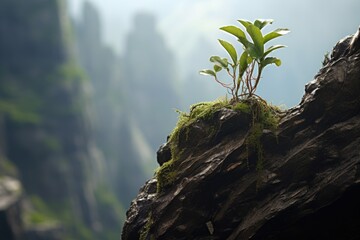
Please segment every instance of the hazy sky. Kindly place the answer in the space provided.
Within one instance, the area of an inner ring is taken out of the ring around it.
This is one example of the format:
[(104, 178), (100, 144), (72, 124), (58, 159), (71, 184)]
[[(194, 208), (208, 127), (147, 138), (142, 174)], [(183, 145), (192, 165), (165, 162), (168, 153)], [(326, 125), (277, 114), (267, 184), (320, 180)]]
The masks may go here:
[[(226, 13), (231, 8), (230, 4), (223, 5), (223, 3), (232, 1), (224, 0), (199, 0), (195, 1), (191, 0), (174, 1), (164, 0), (144, 0), (136, 1), (102, 0), (88, 0), (97, 6), (101, 12), (105, 36), (105, 40), (112, 45), (120, 52), (123, 48), (123, 41), (126, 34), (130, 30), (133, 15), (137, 12), (142, 11), (153, 13), (157, 16), (160, 31), (162, 31), (167, 39), (173, 47), (179, 44), (188, 44), (184, 39), (185, 35), (201, 33), (201, 32), (216, 33), (217, 26), (222, 22), (224, 10)], [(81, 12), (81, 5), (86, 0), (69, 0), (69, 6), (73, 16), (78, 16)], [(183, 35), (183, 39), (178, 37)], [(193, 38), (187, 39), (191, 41)]]
[[(262, 0), (254, 1), (232, 0), (180, 0), (176, 1), (164, 0), (141, 0), (133, 1), (111, 0), (89, 0), (99, 8), (103, 23), (105, 40), (120, 53), (124, 47), (124, 40), (132, 25), (132, 16), (139, 11), (145, 11), (153, 13), (157, 16), (158, 24), (158, 29), (162, 32), (170, 47), (177, 55), (181, 66), (185, 61), (189, 61), (192, 53), (200, 37), (219, 48), (216, 38), (228, 38), (217, 29), (222, 26), (236, 24), (236, 20), (242, 18), (252, 20), (259, 18), (272, 18), (276, 20), (269, 30), (279, 27), (289, 27), (292, 33), (282, 38), (280, 43), (287, 45), (288, 49), (282, 49), (275, 55), (283, 59), (283, 65), (278, 70), (273, 67), (266, 73), (275, 79), (263, 84), (260, 93), (271, 101), (277, 104), (285, 103), (288, 107), (298, 103), (303, 94), (304, 84), (312, 79), (320, 67), (324, 54), (331, 49), (338, 40), (347, 35), (355, 32), (360, 24), (360, 0), (303, 0), (299, 1), (279, 0)], [(73, 16), (78, 16), (80, 7), (84, 0), (69, 0), (69, 6)]]

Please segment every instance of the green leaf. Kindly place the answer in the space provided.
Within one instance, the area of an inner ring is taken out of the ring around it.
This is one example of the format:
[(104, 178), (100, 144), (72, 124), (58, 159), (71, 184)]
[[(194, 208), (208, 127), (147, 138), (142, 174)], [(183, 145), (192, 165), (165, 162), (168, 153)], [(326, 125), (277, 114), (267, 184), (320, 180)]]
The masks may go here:
[(272, 24), (274, 20), (272, 19), (257, 19), (254, 23), (254, 25), (260, 29), (261, 29), (267, 25), (268, 24)]
[(248, 38), (239, 38), (238, 41), (243, 45), (245, 49), (248, 48), (250, 48), (253, 44), (246, 39)]
[(246, 20), (241, 19), (237, 21), (240, 22), (246, 29), (249, 25), (253, 25), (252, 24), (251, 22)]
[(249, 56), (254, 59), (257, 59), (257, 53), (255, 48), (253, 44), (251, 42), (251, 46), (250, 46), (244, 50), (246, 50), (247, 53), (248, 51)]
[(246, 40), (246, 36), (244, 32), (239, 28), (235, 26), (223, 26), (225, 27), (221, 27), (220, 29), (230, 34), (231, 34), (240, 39), (241, 38), (245, 38)]
[(228, 53), (232, 59), (234, 64), (236, 64), (237, 60), (237, 54), (236, 50), (233, 46), (233, 45), (226, 41), (219, 39), (220, 44), (223, 46)]
[(264, 56), (265, 58), (268, 54), (277, 49), (287, 47), (284, 45), (275, 45), (270, 47), (264, 52), (263, 58)]
[(214, 56), (210, 57), (210, 62), (216, 63), (220, 66), (224, 68), (227, 68), (228, 66), (228, 62), (226, 58), (221, 58), (218, 56)]
[(282, 36), (290, 32), (288, 29), (284, 28), (279, 28), (281, 29), (277, 29), (269, 33), (264, 36), (264, 44), (269, 41), (280, 36)]
[(245, 48), (249, 47), (249, 43), (250, 43), (247, 39), (245, 33), (239, 28), (235, 26), (225, 26), (221, 28), (220, 29), (238, 38), (238, 41), (243, 44)]
[(247, 61), (248, 64), (251, 64), (254, 59), (250, 56), (248, 56)]
[(267, 57), (269, 58), (265, 58), (263, 61), (262, 60), (260, 64), (262, 69), (266, 66), (270, 64), (275, 64), (276, 66), (280, 66), (281, 64), (281, 60), (277, 58), (273, 57)]
[(216, 77), (216, 73), (212, 70), (208, 69), (203, 69), (205, 70), (201, 70), (199, 73), (202, 75), (208, 75)]
[(263, 36), (259, 28), (252, 24), (250, 24), (246, 29), (253, 41), (256, 53), (257, 58), (261, 58), (264, 53), (264, 41)]
[(222, 67), (218, 65), (215, 64), (213, 68), (215, 72), (218, 72), (222, 70)]
[(261, 59), (263, 55), (260, 50), (256, 48), (254, 44), (250, 43), (248, 48), (245, 49), (245, 51), (247, 51), (249, 55), (252, 59)]
[(248, 60), (249, 56), (247, 52), (245, 51), (244, 51), (241, 56), (239, 61), (240, 73), (240, 77), (242, 77), (246, 70), (249, 64)]

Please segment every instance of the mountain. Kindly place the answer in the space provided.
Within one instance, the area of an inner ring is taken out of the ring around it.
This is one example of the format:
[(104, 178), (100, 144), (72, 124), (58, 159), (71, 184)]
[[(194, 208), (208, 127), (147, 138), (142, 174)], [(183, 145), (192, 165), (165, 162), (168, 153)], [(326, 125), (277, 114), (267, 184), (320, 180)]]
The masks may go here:
[(174, 110), (180, 103), (177, 87), (177, 79), (178, 71), (176, 68), (175, 56), (167, 46), (164, 38), (157, 29), (157, 22), (155, 16), (149, 13), (141, 12), (134, 16), (134, 24), (126, 40), (125, 52), (123, 58), (124, 79), (127, 79), (124, 85), (127, 101), (126, 110), (130, 116), (130, 120), (139, 127), (150, 147), (155, 150), (162, 142), (166, 133), (171, 130), (172, 125), (176, 122), (176, 114)]
[(112, 239), (120, 234), (121, 221), (119, 217), (120, 206), (116, 205), (107, 185), (101, 181), (102, 171), (100, 166), (104, 165), (103, 160), (99, 155), (99, 148), (96, 146), (89, 117), (89, 92), (90, 84), (83, 72), (76, 62), (70, 20), (66, 11), (65, 0), (2, 0), (0, 4), (0, 154), (0, 222), (1, 237), (9, 239)]
[[(123, 76), (123, 64), (119, 56), (114, 53), (110, 47), (105, 44), (102, 38), (101, 17), (96, 8), (89, 2), (85, 2), (82, 9), (82, 17), (74, 22), (75, 30), (77, 53), (77, 57), (82, 68), (85, 72), (90, 82), (89, 113), (94, 134), (94, 139), (103, 159), (103, 173), (101, 177), (103, 182), (109, 185), (114, 196), (120, 201), (121, 205), (128, 205), (136, 194), (138, 188), (146, 178), (143, 162), (149, 159), (143, 159), (139, 150), (133, 147), (135, 135), (134, 128), (128, 118), (128, 114), (126, 111), (126, 93), (125, 88), (126, 82)], [(125, 218), (125, 211), (122, 211), (121, 217)]]
[[(166, 143), (158, 150), (158, 161), (161, 167), (156, 176), (147, 181), (131, 204), (123, 230), (122, 239), (126, 240), (135, 239), (167, 239), (229, 239), (278, 239), (360, 239), (360, 173), (359, 169), (360, 159), (359, 145), (360, 137), (360, 28), (355, 34), (345, 38), (336, 44), (330, 57), (326, 57), (323, 66), (313, 80), (306, 85), (304, 95), (299, 105), (282, 112), (276, 112), (280, 122), (276, 128), (270, 128), (271, 124), (262, 124), (260, 128), (255, 128), (250, 108), (243, 105), (231, 106), (219, 103), (211, 105), (205, 103), (194, 105), (191, 110), (178, 125)], [(192, 114), (198, 116), (190, 122)]]

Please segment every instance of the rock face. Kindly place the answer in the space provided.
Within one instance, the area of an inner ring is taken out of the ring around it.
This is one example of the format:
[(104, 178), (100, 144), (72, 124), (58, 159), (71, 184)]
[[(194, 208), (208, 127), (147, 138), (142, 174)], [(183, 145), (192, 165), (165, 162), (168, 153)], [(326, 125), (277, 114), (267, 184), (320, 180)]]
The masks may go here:
[[(103, 205), (95, 193), (97, 183), (95, 166), (99, 160), (96, 154), (97, 148), (94, 144), (86, 111), (86, 82), (74, 60), (72, 50), (71, 27), (64, 0), (32, 0), (28, 1), (14, 0), (2, 0), (0, 4), (0, 149), (0, 178), (6, 175), (7, 164), (2, 164), (2, 154), (17, 169), (24, 192), (24, 197), (34, 206), (21, 217), (27, 224), (16, 224), (19, 228), (24, 226), (28, 230), (26, 239), (90, 239), (97, 234), (102, 234), (102, 228), (99, 208)], [(61, 223), (66, 230), (49, 228), (47, 223), (51, 220)], [(0, 193), (0, 203), (4, 198)], [(100, 236), (92, 239), (105, 239)]]
[[(136, 144), (132, 144), (135, 134), (128, 118), (128, 112), (132, 112), (127, 109), (124, 99), (128, 99), (125, 95), (130, 92), (127, 88), (125, 91), (126, 82), (132, 82), (132, 80), (127, 78), (123, 78), (124, 71), (122, 67), (123, 64), (120, 59), (104, 41), (101, 36), (102, 30), (101, 16), (97, 8), (89, 1), (85, 1), (82, 10), (82, 17), (75, 22), (75, 29), (77, 44), (79, 62), (86, 73), (91, 84), (90, 109), (92, 123), (95, 141), (104, 158), (104, 163), (102, 167), (105, 173), (101, 178), (108, 182), (112, 191), (115, 195), (126, 207), (136, 195), (138, 189), (150, 175), (145, 173), (142, 164), (149, 158), (144, 158), (140, 153), (139, 148)], [(121, 221), (103, 222), (107, 226), (113, 225), (117, 235), (119, 231), (119, 225), (122, 225), (125, 218), (125, 212), (122, 207)], [(137, 102), (132, 100), (128, 102)]]
[(21, 196), (22, 194), (21, 185), (19, 181), (13, 178), (9, 177), (1, 177), (0, 180), (0, 236), (4, 239), (12, 240), (15, 239), (21, 239), (23, 236), (23, 226), (21, 218)]
[[(336, 44), (328, 62), (305, 88), (305, 94), (300, 104), (285, 113), (275, 134), (265, 129), (260, 140), (263, 148), (264, 160), (262, 170), (255, 170), (256, 155), (247, 152), (246, 147), (249, 126), (239, 112), (231, 110), (219, 111), (214, 115), (213, 124), (220, 126), (212, 139), (203, 134), (210, 127), (208, 123), (196, 122), (192, 128), (199, 134), (191, 134), (180, 141), (182, 153), (178, 160), (182, 162), (176, 170), (175, 180), (171, 186), (157, 194), (156, 187), (156, 177), (147, 182), (131, 205), (123, 231), (122, 239), (167, 239), (250, 239), (254, 240), (275, 239), (360, 239), (360, 89), (360, 67), (359, 32)], [(169, 156), (169, 150), (163, 149), (158, 153), (159, 163), (164, 163)]]

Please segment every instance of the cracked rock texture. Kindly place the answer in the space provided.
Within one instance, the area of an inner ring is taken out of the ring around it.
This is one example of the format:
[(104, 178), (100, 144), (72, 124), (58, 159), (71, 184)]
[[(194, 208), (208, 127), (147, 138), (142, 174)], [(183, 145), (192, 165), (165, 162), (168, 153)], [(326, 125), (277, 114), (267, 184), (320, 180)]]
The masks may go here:
[[(219, 111), (214, 114), (213, 124), (218, 126), (218, 132), (211, 138), (206, 138), (206, 128), (211, 127), (208, 123), (194, 123), (194, 128), (198, 134), (190, 134), (188, 138), (180, 140), (183, 153), (177, 161), (181, 161), (173, 184), (160, 193), (156, 193), (156, 178), (149, 180), (140, 191), (127, 213), (127, 219), (121, 238), (125, 240), (142, 239), (173, 240), (186, 239), (229, 239), (275, 240), (288, 239), (360, 239), (360, 71), (360, 41), (358, 32), (342, 40), (335, 46), (330, 59), (313, 80), (305, 86), (305, 93), (300, 104), (285, 113), (275, 134), (265, 129), (261, 138), (264, 152), (263, 170), (255, 171), (256, 159), (252, 155), (248, 159), (245, 140), (249, 129), (249, 120), (240, 113), (228, 109)], [(172, 158), (167, 145), (158, 152), (159, 163), (162, 164)]]

